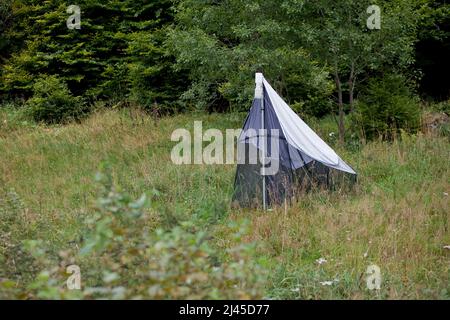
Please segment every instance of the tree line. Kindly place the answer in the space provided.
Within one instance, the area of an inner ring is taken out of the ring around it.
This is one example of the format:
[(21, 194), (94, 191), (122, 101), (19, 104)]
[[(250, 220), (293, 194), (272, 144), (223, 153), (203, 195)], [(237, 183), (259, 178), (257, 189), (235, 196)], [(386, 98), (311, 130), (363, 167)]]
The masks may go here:
[[(430, 75), (443, 67), (433, 68), (433, 57), (423, 44), (431, 42), (444, 52), (448, 51), (449, 6), (443, 1), (421, 0), (246, 0), (105, 0), (79, 0), (75, 3), (59, 0), (48, 1), (30, 0), (4, 0), (0, 6), (0, 93), (2, 101), (21, 101), (37, 121), (58, 122), (89, 112), (98, 102), (109, 106), (138, 106), (157, 113), (173, 113), (191, 110), (228, 112), (248, 110), (252, 97), (254, 72), (262, 71), (293, 108), (302, 115), (319, 117), (330, 114), (335, 116), (339, 124), (339, 135), (342, 141), (346, 134), (345, 114), (352, 114), (351, 124), (362, 123), (367, 136), (389, 127), (417, 126), (418, 94), (437, 99), (448, 99), (448, 91), (442, 83), (430, 86)], [(80, 9), (80, 28), (67, 28), (68, 6), (76, 4)]]

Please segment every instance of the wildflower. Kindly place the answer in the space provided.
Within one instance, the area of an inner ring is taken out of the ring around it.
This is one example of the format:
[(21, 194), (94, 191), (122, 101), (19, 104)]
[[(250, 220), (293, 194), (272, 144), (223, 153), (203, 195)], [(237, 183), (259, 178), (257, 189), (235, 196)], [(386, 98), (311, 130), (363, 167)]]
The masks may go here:
[(334, 283), (338, 283), (339, 281), (339, 279), (337, 278), (334, 279), (329, 281), (324, 281), (319, 283), (323, 286), (330, 286), (334, 284)]
[(327, 260), (321, 257), (322, 258), (317, 259), (316, 262), (320, 265), (321, 265), (327, 262)]

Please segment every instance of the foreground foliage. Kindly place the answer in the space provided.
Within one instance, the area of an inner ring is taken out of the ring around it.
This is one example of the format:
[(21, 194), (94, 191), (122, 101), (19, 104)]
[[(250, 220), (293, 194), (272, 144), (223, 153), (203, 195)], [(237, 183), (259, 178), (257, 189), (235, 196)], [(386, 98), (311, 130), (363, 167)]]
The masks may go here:
[[(46, 245), (46, 241), (36, 240), (25, 240), (14, 245), (2, 242), (3, 267), (10, 269), (21, 253), (24, 257), (20, 271), (2, 275), (10, 277), (1, 279), (0, 286), (3, 298), (58, 299), (76, 298), (127, 299), (239, 299), (261, 298), (263, 293), (263, 271), (251, 258), (251, 245), (240, 245), (222, 252), (210, 244), (209, 235), (194, 224), (188, 222), (166, 230), (155, 224), (154, 212), (145, 210), (147, 199), (144, 194), (135, 202), (126, 194), (116, 190), (110, 172), (106, 171), (97, 175), (97, 179), (102, 185), (101, 196), (98, 200), (98, 211), (87, 218), (88, 230), (86, 239), (80, 242), (81, 249), (60, 251), (55, 255)], [(16, 219), (23, 214), (16, 194), (11, 192), (6, 195), (6, 202), (0, 206), (3, 217), (8, 218), (1, 223), (2, 230), (8, 238), (8, 228), (18, 228), (23, 221)], [(66, 284), (68, 267), (75, 265), (81, 270), (80, 278), (84, 283), (83, 290), (69, 290)], [(237, 229), (234, 239), (239, 242), (244, 229)], [(15, 289), (19, 282), (25, 288)], [(32, 281), (23, 281), (23, 276), (28, 277)], [(4, 238), (13, 241), (18, 239)]]

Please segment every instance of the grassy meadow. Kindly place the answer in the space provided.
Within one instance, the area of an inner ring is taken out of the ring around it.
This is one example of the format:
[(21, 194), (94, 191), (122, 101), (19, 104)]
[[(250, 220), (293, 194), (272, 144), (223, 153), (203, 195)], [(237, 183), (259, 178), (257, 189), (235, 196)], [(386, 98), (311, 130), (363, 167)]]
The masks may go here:
[[(203, 120), (203, 128), (240, 128), (246, 114), (190, 114), (158, 119), (138, 112), (110, 111), (97, 112), (78, 123), (54, 126), (39, 125), (17, 121), (11, 112), (0, 112), (0, 281), (9, 281), (1, 290), (0, 297), (14, 296), (36, 298), (25, 294), (41, 270), (28, 259), (22, 248), (25, 240), (38, 240), (46, 244), (48, 254), (56, 256), (65, 250), (77, 250), (86, 236), (87, 222), (95, 210), (99, 189), (95, 177), (102, 164), (108, 163), (115, 185), (135, 199), (146, 193), (152, 205), (145, 212), (150, 217), (142, 228), (172, 228), (189, 220), (201, 230), (207, 230), (210, 236), (206, 241), (218, 252), (246, 243), (253, 245), (252, 258), (266, 274), (260, 280), (262, 298), (284, 299), (450, 299), (450, 252), (449, 211), (450, 171), (449, 164), (450, 146), (448, 138), (431, 134), (401, 135), (392, 142), (377, 141), (340, 147), (330, 133), (338, 131), (331, 117), (311, 122), (311, 126), (359, 173), (357, 186), (351, 191), (322, 192), (306, 194), (291, 206), (276, 208), (269, 211), (235, 209), (230, 207), (235, 169), (234, 165), (173, 165), (170, 158), (170, 152), (175, 143), (170, 141), (171, 132), (179, 127), (192, 130), (194, 121)], [(373, 264), (380, 266), (382, 278), (381, 290), (366, 289), (366, 268)], [(234, 237), (231, 230), (235, 224), (247, 226), (241, 238)], [(102, 262), (92, 259), (86, 263), (94, 269)], [(85, 281), (95, 283), (95, 275), (90, 276)], [(224, 254), (220, 259), (227, 260), (229, 256)], [(131, 275), (128, 284), (134, 286)]]

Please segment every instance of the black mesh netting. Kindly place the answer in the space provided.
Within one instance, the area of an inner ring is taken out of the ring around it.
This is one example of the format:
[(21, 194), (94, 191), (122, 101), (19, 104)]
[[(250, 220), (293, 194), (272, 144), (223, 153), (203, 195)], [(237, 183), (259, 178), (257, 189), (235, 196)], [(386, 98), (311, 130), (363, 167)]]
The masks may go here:
[[(356, 175), (343, 172), (326, 166), (319, 162), (312, 160), (297, 169), (292, 168), (290, 159), (281, 159), (277, 173), (273, 175), (265, 175), (266, 199), (267, 206), (274, 206), (282, 204), (286, 201), (290, 202), (308, 192), (320, 190), (332, 190), (353, 185), (356, 180)], [(235, 206), (246, 207), (262, 207), (263, 198), (262, 194), (263, 186), (263, 176), (261, 172), (262, 167), (259, 160), (259, 152), (257, 164), (249, 155), (257, 150), (256, 146), (250, 143), (245, 143), (245, 154), (244, 159), (237, 167), (234, 186), (233, 203)], [(282, 144), (286, 144), (284, 140)]]

